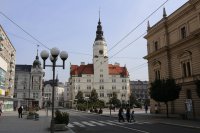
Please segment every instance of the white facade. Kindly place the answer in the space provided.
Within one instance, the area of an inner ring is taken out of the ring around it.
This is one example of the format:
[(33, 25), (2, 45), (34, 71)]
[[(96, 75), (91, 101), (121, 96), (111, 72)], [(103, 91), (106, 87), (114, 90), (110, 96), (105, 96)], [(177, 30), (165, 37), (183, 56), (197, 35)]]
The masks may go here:
[(72, 100), (72, 89), (70, 89), (70, 83), (68, 82), (66, 82), (64, 86), (64, 107), (66, 107), (71, 108)]
[[(54, 95), (54, 104), (55, 108), (57, 106), (63, 106), (64, 98), (64, 87), (63, 83), (58, 82), (60, 83), (56, 85), (55, 84)], [(53, 84), (52, 80), (48, 81), (45, 81), (44, 86), (44, 93), (43, 91), (44, 95), (44, 100), (45, 104), (48, 102), (52, 102), (52, 88), (53, 90), (52, 82)]]
[(100, 20), (99, 20), (96, 33), (96, 37), (95, 41), (93, 45), (93, 64), (88, 64), (86, 65), (82, 62), (80, 66), (76, 65), (71, 65), (70, 79), (69, 79), (72, 98), (72, 101), (74, 101), (76, 94), (77, 96), (78, 91), (82, 91), (84, 96), (85, 97), (89, 97), (92, 89), (94, 89), (97, 91), (99, 99), (103, 100), (106, 104), (112, 96), (113, 92), (116, 92), (118, 97), (121, 101), (127, 101), (130, 93), (129, 76), (128, 72), (125, 66), (121, 68), (119, 64), (115, 64), (113, 65), (108, 63), (108, 56), (107, 45), (105, 40), (103, 36), (103, 33), (101, 24)]

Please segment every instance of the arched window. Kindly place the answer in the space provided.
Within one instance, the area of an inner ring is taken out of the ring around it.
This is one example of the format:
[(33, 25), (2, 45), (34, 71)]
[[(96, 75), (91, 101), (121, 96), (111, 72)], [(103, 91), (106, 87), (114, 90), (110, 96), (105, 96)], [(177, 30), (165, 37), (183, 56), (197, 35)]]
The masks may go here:
[(192, 53), (190, 51), (186, 50), (185, 51), (178, 55), (178, 57), (180, 61), (182, 73), (182, 77), (188, 77), (192, 76), (192, 69), (191, 65), (192, 61)]
[(155, 60), (152, 64), (153, 69), (154, 73), (155, 80), (156, 79), (160, 79), (161, 77), (161, 62), (157, 60)]

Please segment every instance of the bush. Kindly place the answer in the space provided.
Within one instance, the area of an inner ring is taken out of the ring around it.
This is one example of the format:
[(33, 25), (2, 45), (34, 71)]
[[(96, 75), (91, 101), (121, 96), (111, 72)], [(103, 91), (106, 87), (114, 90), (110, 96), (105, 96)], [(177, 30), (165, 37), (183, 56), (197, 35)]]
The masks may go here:
[(58, 110), (56, 110), (55, 115), (55, 123), (58, 124), (64, 124), (68, 125), (69, 121), (69, 114), (66, 112), (62, 112)]

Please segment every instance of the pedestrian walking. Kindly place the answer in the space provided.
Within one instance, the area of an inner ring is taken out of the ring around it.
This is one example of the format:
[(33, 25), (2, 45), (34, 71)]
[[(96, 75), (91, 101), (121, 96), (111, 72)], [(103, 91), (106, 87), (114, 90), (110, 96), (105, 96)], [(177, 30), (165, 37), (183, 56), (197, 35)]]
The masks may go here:
[(130, 123), (133, 121), (134, 122), (135, 122), (135, 118), (134, 109), (131, 114)]
[(18, 117), (21, 118), (22, 118), (22, 112), (23, 110), (21, 106), (18, 108)]
[(146, 103), (145, 105), (145, 113), (147, 113), (148, 109), (148, 105)]
[(130, 122), (130, 109), (128, 107), (126, 111), (126, 116), (127, 122)]
[(123, 123), (125, 121), (123, 116), (123, 112), (124, 113), (122, 108), (120, 108), (118, 113), (118, 117), (119, 123), (122, 119)]

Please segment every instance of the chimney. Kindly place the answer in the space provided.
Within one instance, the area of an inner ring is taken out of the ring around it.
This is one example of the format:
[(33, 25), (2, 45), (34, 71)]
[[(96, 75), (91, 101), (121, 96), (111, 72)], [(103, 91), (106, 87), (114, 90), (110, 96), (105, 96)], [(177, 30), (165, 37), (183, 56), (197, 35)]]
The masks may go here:
[(81, 62), (81, 65), (85, 65), (85, 62)]

